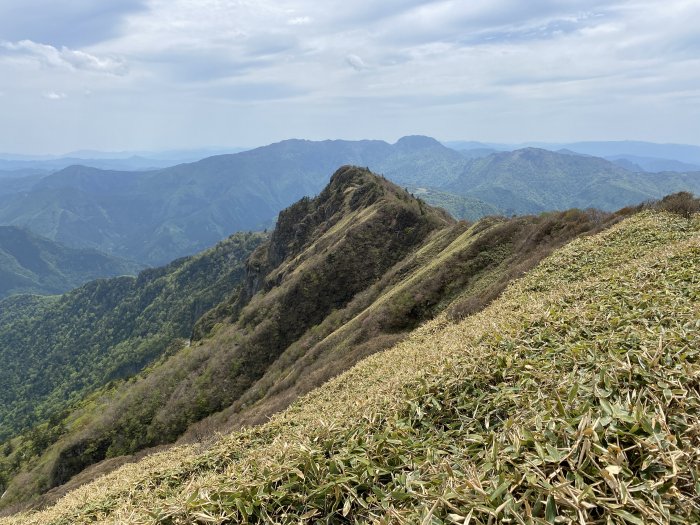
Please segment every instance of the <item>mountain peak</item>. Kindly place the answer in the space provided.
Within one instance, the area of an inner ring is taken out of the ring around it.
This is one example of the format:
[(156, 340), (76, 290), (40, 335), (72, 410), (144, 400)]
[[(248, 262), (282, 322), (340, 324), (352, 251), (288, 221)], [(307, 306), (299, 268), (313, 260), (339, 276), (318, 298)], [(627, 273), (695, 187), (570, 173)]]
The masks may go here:
[(512, 152), (513, 156), (518, 157), (523, 157), (527, 158), (529, 157), (554, 156), (554, 152), (545, 149), (533, 147), (527, 147), (516, 150)]
[(271, 267), (275, 267), (293, 254), (298, 254), (310, 243), (327, 232), (333, 225), (370, 207), (382, 208), (382, 212), (395, 218), (405, 213), (412, 217), (409, 222), (430, 224), (431, 228), (451, 222), (450, 218), (440, 210), (424, 206), (395, 184), (371, 172), (368, 168), (347, 165), (341, 167), (332, 175), (329, 183), (323, 191), (314, 199), (305, 198), (284, 210), (279, 215), (276, 227), (271, 236), (268, 259)]
[(355, 187), (356, 185), (366, 183), (373, 180), (378, 182), (378, 177), (372, 173), (369, 169), (351, 165), (344, 165), (337, 169), (331, 177), (327, 189), (330, 190), (346, 190)]
[(396, 147), (403, 149), (430, 148), (438, 146), (443, 146), (437, 140), (431, 137), (419, 135), (413, 135), (409, 136), (405, 136), (399, 139), (395, 144)]

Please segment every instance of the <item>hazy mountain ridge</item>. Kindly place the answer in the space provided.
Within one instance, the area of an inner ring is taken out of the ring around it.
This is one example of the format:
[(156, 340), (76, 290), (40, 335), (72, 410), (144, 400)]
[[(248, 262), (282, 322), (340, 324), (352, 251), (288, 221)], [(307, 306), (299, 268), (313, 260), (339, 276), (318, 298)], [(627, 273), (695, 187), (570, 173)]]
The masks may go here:
[(490, 144), (473, 141), (444, 141), (446, 146), (458, 151), (467, 158), (482, 158), (498, 152), (512, 152), (520, 149), (531, 148), (543, 149), (559, 153), (593, 156), (603, 158), (629, 171), (636, 172), (700, 172), (700, 147), (692, 145), (680, 144), (662, 144), (638, 141), (614, 141), (566, 143), (545, 143), (539, 142), (515, 144)]
[(698, 192), (700, 186), (694, 174), (670, 173), (637, 175), (603, 159), (577, 154), (556, 153), (533, 149), (467, 156), (428, 137), (404, 137), (392, 145), (382, 141), (321, 141), (289, 140), (236, 154), (219, 155), (196, 162), (148, 172), (120, 172), (73, 166), (33, 182), (28, 188), (28, 178), (17, 179), (15, 189), (0, 190), (0, 223), (18, 225), (72, 246), (89, 247), (152, 265), (200, 251), (236, 231), (271, 228), (278, 212), (305, 195), (315, 195), (324, 187), (331, 172), (344, 163), (366, 166), (400, 185), (429, 190), (425, 197), (433, 204), (445, 203), (458, 218), (476, 219), (486, 213), (529, 213), (547, 210), (589, 206), (611, 210), (682, 190)]
[(577, 153), (605, 158), (618, 157), (634, 157), (657, 161), (668, 161), (684, 163), (695, 166), (700, 165), (700, 146), (688, 144), (678, 144), (670, 143), (666, 144), (642, 141), (623, 140), (621, 141), (584, 141), (568, 143), (546, 142), (530, 142), (509, 144), (505, 143), (486, 143), (474, 141), (445, 141), (445, 145), (451, 148), (468, 153), (468, 152), (488, 149), (500, 151), (514, 151), (518, 149), (531, 148), (545, 149), (551, 151), (568, 150)]
[(681, 191), (700, 193), (700, 173), (633, 173), (604, 159), (585, 155), (558, 153), (536, 148), (527, 148), (510, 152), (496, 153), (483, 158), (473, 159), (456, 180), (445, 186), (446, 191), (478, 199), (491, 204), (506, 214), (537, 213), (546, 210), (576, 208), (593, 208), (612, 210), (658, 198), (670, 193)]
[(631, 171), (641, 171), (657, 173), (662, 172), (700, 172), (700, 164), (693, 164), (670, 159), (648, 157), (633, 155), (613, 155), (605, 158)]
[(685, 144), (663, 144), (640, 141), (586, 141), (584, 142), (567, 143), (560, 146), (578, 152), (603, 157), (607, 157), (615, 155), (629, 155), (641, 157), (652, 157), (658, 159), (668, 159), (680, 162), (696, 165), (700, 164), (700, 146)]
[(133, 275), (142, 269), (141, 265), (92, 250), (69, 248), (16, 227), (0, 226), (0, 299), (15, 294), (29, 293), (46, 295), (63, 293), (88, 281), (102, 277), (111, 277), (119, 275)]
[[(191, 157), (175, 159), (168, 159), (150, 158), (137, 155), (123, 158), (93, 158), (65, 156), (53, 159), (26, 159), (0, 158), (0, 170), (12, 172), (16, 170), (20, 171), (39, 170), (47, 172), (58, 171), (74, 165), (80, 165), (107, 170), (139, 171), (160, 169), (195, 160)], [(202, 154), (202, 158), (207, 155)]]

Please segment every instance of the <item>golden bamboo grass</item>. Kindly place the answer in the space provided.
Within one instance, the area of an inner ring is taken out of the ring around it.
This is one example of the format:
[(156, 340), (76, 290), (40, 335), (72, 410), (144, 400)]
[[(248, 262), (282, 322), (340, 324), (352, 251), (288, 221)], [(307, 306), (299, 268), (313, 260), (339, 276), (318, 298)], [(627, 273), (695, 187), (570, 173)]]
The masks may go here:
[(574, 241), (506, 290), (503, 296), (486, 310), (453, 325), (443, 317), (418, 328), (406, 342), (372, 357), (308, 395), (266, 425), (227, 436), (203, 454), (192, 448), (175, 448), (119, 470), (77, 490), (46, 511), (0, 520), (7, 524), (138, 523), (554, 523), (700, 523), (700, 227), (698, 217), (690, 221), (667, 214), (645, 212), (595, 236)]

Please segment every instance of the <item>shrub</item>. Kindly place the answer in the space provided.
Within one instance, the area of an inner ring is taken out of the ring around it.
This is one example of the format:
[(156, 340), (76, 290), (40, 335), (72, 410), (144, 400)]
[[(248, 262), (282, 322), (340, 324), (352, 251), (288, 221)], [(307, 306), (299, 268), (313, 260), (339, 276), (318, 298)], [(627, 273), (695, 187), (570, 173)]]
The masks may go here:
[(693, 193), (682, 191), (665, 197), (657, 203), (657, 207), (662, 210), (677, 214), (687, 219), (690, 219), (694, 213), (700, 212), (700, 199), (694, 197)]

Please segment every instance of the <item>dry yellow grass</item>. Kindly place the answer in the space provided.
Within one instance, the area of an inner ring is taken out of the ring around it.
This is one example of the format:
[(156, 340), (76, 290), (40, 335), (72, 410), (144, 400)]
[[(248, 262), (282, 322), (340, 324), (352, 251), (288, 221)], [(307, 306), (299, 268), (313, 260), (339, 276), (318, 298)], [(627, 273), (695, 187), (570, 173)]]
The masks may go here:
[(697, 523), (700, 518), (700, 320), (700, 222), (660, 213), (642, 213), (594, 237), (578, 239), (552, 255), (485, 310), (455, 325), (441, 317), (418, 328), (404, 343), (372, 357), (303, 398), (266, 425), (225, 436), (207, 451), (182, 446), (123, 468), (73, 492), (49, 510), (0, 520), (4, 524), (142, 523), (352, 523)]

